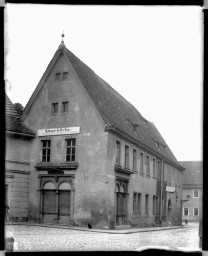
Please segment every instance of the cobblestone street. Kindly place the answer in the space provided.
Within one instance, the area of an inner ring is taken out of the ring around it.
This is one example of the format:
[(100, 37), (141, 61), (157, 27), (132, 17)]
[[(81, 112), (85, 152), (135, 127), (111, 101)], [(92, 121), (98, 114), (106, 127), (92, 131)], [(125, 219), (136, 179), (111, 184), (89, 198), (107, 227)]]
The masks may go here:
[(176, 249), (184, 250), (192, 248), (195, 250), (199, 250), (198, 223), (189, 223), (187, 227), (182, 228), (159, 231), (141, 232), (129, 234), (119, 234), (99, 233), (66, 229), (36, 226), (16, 225), (6, 225), (5, 230), (5, 236), (9, 237), (13, 236), (15, 240), (14, 247), (14, 251), (78, 251), (82, 250), (87, 251), (99, 250), (104, 251), (121, 250), (119, 251), (132, 250), (137, 250), (142, 247), (147, 246), (167, 246)]

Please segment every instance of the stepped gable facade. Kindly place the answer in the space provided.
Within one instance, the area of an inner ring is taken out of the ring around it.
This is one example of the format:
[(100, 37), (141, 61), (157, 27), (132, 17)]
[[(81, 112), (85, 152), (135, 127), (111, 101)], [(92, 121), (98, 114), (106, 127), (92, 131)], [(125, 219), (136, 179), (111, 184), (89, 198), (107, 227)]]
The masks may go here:
[(29, 215), (30, 220), (48, 223), (71, 224), (76, 223), (83, 226), (89, 224), (93, 226), (102, 228), (108, 226), (108, 228), (121, 227), (126, 225), (137, 226), (164, 225), (170, 224), (177, 225), (181, 222), (182, 176), (183, 169), (154, 124), (145, 119), (137, 110), (107, 83), (71, 52), (67, 48), (62, 42), (49, 64), (39, 83), (28, 102), (21, 118), (29, 127), (37, 133), (37, 138), (32, 142), (31, 153), (31, 172), (30, 176)]

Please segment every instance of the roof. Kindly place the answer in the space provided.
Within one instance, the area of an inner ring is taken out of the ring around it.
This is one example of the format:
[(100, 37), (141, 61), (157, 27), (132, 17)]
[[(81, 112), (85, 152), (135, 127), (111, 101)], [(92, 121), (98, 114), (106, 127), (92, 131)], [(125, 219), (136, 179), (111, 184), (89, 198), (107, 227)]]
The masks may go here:
[(7, 95), (5, 94), (6, 95), (5, 100), (5, 105), (6, 117), (5, 122), (6, 120), (6, 131), (9, 132), (13, 132), (21, 134), (30, 135), (35, 135), (35, 133), (20, 120), (20, 116), (19, 115), (15, 109), (13, 104)]
[[(40, 81), (29, 101), (27, 105), (23, 114), (23, 119), (32, 104), (32, 103), (42, 86), (44, 81), (43, 81), (56, 59), (58, 58), (59, 54), (63, 53), (68, 60), (72, 65), (78, 77), (87, 93), (98, 110), (107, 127), (109, 126), (113, 126), (117, 128), (121, 131), (128, 135), (132, 138), (142, 143), (161, 156), (169, 160), (180, 168), (182, 169), (174, 155), (161, 135), (153, 123), (149, 122), (139, 113), (137, 109), (116, 91), (106, 82), (102, 79), (90, 68), (85, 64), (77, 57), (63, 45), (61, 45), (55, 54), (53, 58), (49, 64), (47, 69)], [(156, 145), (158, 145), (157, 143), (162, 146), (164, 146), (164, 150)]]
[(202, 185), (203, 181), (202, 182), (203, 172), (203, 165), (202, 161), (180, 161), (179, 163), (186, 169), (183, 173), (183, 185)]

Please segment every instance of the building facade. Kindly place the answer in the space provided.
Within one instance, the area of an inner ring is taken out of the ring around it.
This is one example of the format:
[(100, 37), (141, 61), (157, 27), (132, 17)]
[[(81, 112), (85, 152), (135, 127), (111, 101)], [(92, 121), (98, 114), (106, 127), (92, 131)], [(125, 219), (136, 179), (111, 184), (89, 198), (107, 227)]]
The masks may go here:
[(29, 202), (29, 186), (30, 164), (30, 145), (31, 141), (35, 138), (35, 133), (22, 122), (12, 103), (6, 94), (5, 108), (6, 112), (6, 130), (5, 165), (5, 197), (6, 201), (5, 204), (9, 207), (9, 211), (12, 216), (18, 221), (27, 220), (28, 216)]
[(72, 53), (61, 43), (25, 108), (21, 119), (36, 132), (37, 138), (31, 142), (31, 167), (29, 187), (29, 220), (47, 223), (56, 223), (69, 225), (75, 223), (82, 226), (89, 224), (95, 227), (103, 228), (108, 226), (108, 228), (121, 227), (125, 225), (137, 226), (176, 225), (181, 224), (182, 173), (184, 169), (180, 165), (153, 123), (148, 121), (127, 101)]
[(183, 220), (194, 221), (198, 221), (203, 218), (202, 217), (202, 200), (203, 172), (203, 165), (202, 161), (181, 161), (180, 164), (186, 169), (183, 173), (183, 200), (188, 200), (183, 202), (183, 210), (182, 214)]

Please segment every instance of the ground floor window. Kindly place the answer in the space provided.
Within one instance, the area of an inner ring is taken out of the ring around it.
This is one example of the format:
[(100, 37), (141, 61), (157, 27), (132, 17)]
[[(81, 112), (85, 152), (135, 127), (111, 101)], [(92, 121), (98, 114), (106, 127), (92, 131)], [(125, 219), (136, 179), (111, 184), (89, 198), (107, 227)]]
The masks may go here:
[(136, 215), (141, 215), (141, 193), (134, 193), (133, 198), (133, 214)]
[(199, 216), (199, 209), (198, 208), (194, 208), (194, 216)]
[(153, 196), (153, 215), (156, 215), (156, 196)]
[(189, 214), (189, 208), (184, 208), (184, 214), (183, 212), (184, 216), (188, 216)]
[(150, 195), (146, 194), (145, 199), (145, 215), (148, 215), (149, 213), (149, 196)]

